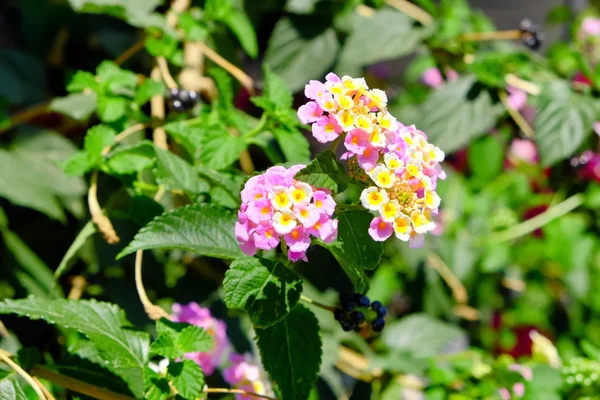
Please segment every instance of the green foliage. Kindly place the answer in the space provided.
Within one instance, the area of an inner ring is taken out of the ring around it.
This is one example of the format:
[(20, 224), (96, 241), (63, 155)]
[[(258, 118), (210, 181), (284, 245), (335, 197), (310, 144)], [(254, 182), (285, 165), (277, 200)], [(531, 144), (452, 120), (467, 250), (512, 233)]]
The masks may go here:
[(311, 312), (301, 305), (297, 305), (286, 317), (274, 325), (264, 328), (256, 329), (263, 365), (273, 381), (277, 384), (283, 399), (306, 399), (317, 377), (321, 361), (322, 352), (321, 347), (321, 339), (319, 335), (319, 328), (317, 320)]
[(342, 164), (336, 159), (335, 155), (332, 151), (328, 150), (321, 153), (305, 168), (301, 170), (296, 174), (295, 178), (310, 184), (314, 187), (330, 189), (335, 193), (339, 193), (345, 191), (347, 186), (346, 172)]
[(143, 389), (141, 385), (143, 367), (148, 360), (149, 339), (147, 334), (132, 329), (124, 316), (124, 312), (115, 305), (96, 301), (82, 300), (78, 301), (58, 299), (52, 300), (31, 297), (23, 300), (6, 300), (0, 304), (0, 314), (15, 314), (33, 319), (42, 319), (49, 323), (56, 324), (62, 327), (75, 329), (90, 339), (107, 367), (126, 382), (133, 393), (139, 396)]
[(194, 204), (166, 212), (149, 223), (146, 227), (142, 228), (132, 241), (118, 256), (122, 257), (138, 250), (146, 249), (161, 248), (180, 249), (208, 256), (229, 259), (233, 259), (243, 256), (234, 236), (234, 229), (235, 217), (229, 210), (206, 204)]
[(182, 362), (170, 363), (168, 367), (168, 376), (181, 397), (192, 400), (197, 398), (201, 394), (204, 383), (204, 375), (200, 367), (193, 360), (183, 360)]
[(197, 326), (161, 320), (157, 322), (157, 326), (158, 338), (150, 345), (150, 353), (172, 359), (182, 358), (185, 353), (198, 352), (206, 352), (212, 349), (214, 345), (212, 338), (208, 332)]
[(256, 258), (243, 258), (233, 262), (226, 274), (223, 284), (224, 300), (228, 308), (246, 310), (255, 326), (263, 328), (270, 326), (278, 322), (290, 312), (298, 302), (302, 289), (302, 281), (300, 277), (280, 263)]

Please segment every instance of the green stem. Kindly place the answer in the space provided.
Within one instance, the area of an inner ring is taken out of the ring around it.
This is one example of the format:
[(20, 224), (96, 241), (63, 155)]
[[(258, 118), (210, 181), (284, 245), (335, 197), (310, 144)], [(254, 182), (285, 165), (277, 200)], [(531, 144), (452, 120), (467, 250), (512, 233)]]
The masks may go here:
[(584, 195), (579, 193), (548, 209), (544, 212), (528, 220), (522, 222), (506, 230), (492, 234), (487, 240), (481, 241), (485, 243), (494, 244), (513, 240), (526, 235), (544, 226), (554, 220), (570, 212), (579, 206), (584, 203)]
[(332, 143), (331, 148), (331, 150), (334, 154), (336, 151), (338, 146), (342, 139), (343, 139), (344, 135), (340, 134)]
[(243, 135), (243, 139), (248, 139), (257, 135), (263, 131), (267, 123), (268, 118), (266, 113), (263, 113), (258, 123), (254, 128)]
[(333, 312), (335, 309), (335, 307), (329, 306), (326, 305), (318, 302), (304, 295), (300, 295), (300, 300), (312, 305), (328, 311)]

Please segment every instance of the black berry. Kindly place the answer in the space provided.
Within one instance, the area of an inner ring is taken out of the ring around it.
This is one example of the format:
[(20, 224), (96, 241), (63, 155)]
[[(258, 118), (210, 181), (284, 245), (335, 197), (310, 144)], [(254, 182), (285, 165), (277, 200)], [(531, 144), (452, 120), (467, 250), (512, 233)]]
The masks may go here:
[(351, 297), (349, 294), (345, 293), (339, 293), (339, 299), (340, 303), (342, 306), (346, 304), (351, 298)]
[(354, 300), (349, 300), (344, 304), (342, 304), (342, 306), (345, 310), (349, 312), (353, 311), (357, 304)]
[(534, 50), (538, 50), (541, 46), (542, 42), (538, 35), (527, 35), (523, 37), (523, 42), (529, 49)]
[(347, 332), (352, 330), (354, 329), (356, 325), (353, 322), (349, 321), (345, 321), (343, 322), (342, 323), (342, 329)]
[(169, 98), (175, 100), (179, 100), (179, 96), (180, 92), (179, 88), (170, 88), (169, 91)]
[(381, 302), (377, 301), (375, 301), (371, 303), (371, 308), (375, 311), (377, 312), (382, 306)]
[(381, 332), (385, 326), (385, 320), (381, 317), (380, 317), (373, 321), (372, 326), (373, 331), (377, 332)]
[(346, 312), (342, 309), (340, 308), (338, 308), (334, 310), (334, 318), (338, 321), (342, 321), (344, 320), (346, 316)]
[(351, 315), (351, 319), (357, 324), (358, 324), (362, 323), (365, 319), (365, 317), (363, 313), (358, 311), (354, 311)]
[(358, 305), (362, 307), (369, 307), (370, 305), (370, 300), (366, 295), (356, 294), (355, 297), (355, 299)]
[(385, 306), (381, 306), (377, 311), (378, 318), (379, 317), (385, 317), (387, 313), (387, 310)]
[(171, 108), (176, 111), (184, 111), (185, 108), (184, 107), (181, 101), (177, 100), (173, 100), (170, 104)]

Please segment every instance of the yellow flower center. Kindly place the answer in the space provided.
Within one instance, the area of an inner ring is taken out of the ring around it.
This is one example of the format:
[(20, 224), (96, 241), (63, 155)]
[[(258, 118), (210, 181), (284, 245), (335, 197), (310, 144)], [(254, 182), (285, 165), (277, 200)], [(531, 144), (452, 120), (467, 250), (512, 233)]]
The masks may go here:
[(374, 191), (376, 192), (371, 192), (368, 197), (369, 203), (373, 205), (377, 205), (381, 203), (383, 199), (379, 192), (378, 192)]
[(316, 200), (315, 202), (315, 206), (318, 208), (322, 208), (323, 204), (322, 200)]
[(277, 194), (275, 198), (278, 205), (278, 206), (283, 207), (287, 205), (289, 200), (288, 201), (288, 197), (286, 193), (282, 192), (282, 193)]
[(296, 202), (303, 201), (306, 196), (305, 192), (299, 189), (295, 189), (292, 194), (292, 196)]
[(261, 209), (261, 213), (264, 215), (268, 214), (270, 211), (269, 207), (266, 206)]
[(281, 223), (284, 225), (288, 225), (289, 224), (292, 222), (292, 218), (291, 216), (287, 214), (283, 214), (281, 219)]

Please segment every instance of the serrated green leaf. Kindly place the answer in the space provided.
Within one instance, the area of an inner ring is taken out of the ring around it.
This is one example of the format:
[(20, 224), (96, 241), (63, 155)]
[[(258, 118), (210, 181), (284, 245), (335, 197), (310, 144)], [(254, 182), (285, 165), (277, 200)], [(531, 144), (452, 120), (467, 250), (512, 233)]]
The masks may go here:
[(588, 96), (574, 93), (566, 82), (558, 81), (550, 84), (544, 88), (539, 98), (540, 104), (534, 124), (535, 138), (540, 154), (541, 161), (544, 166), (549, 166), (572, 155), (591, 132), (597, 116), (598, 106), (595, 100)]
[(185, 353), (200, 352), (208, 352), (213, 346), (213, 340), (209, 333), (202, 328), (184, 323), (177, 323), (163, 319), (157, 322), (157, 331), (159, 334), (158, 338), (153, 342), (150, 349), (152, 353), (171, 359), (183, 357)]
[(286, 316), (299, 300), (302, 289), (302, 279), (295, 273), (281, 264), (258, 258), (245, 258), (234, 261), (227, 272), (223, 284), (224, 300), (228, 308), (244, 310), (248, 312), (254, 325), (260, 327), (265, 327), (277, 322)]
[(199, 352), (208, 352), (213, 348), (214, 344), (211, 335), (205, 330), (197, 326), (188, 326), (182, 330), (178, 336), (177, 345), (184, 353)]
[(191, 165), (180, 157), (169, 151), (156, 148), (157, 162), (157, 167), (155, 171), (156, 178), (159, 183), (169, 190), (175, 189), (182, 190), (195, 194), (208, 192), (209, 188), (204, 181), (199, 178), (197, 173)]
[(95, 92), (88, 93), (81, 93), (71, 94), (65, 97), (59, 97), (52, 100), (48, 107), (51, 110), (68, 116), (78, 121), (87, 120), (97, 108), (97, 96)]
[(263, 364), (272, 381), (276, 383), (282, 395), (282, 399), (289, 400), (304, 400), (308, 397), (309, 393), (317, 378), (321, 362), (322, 349), (318, 323), (316, 318), (310, 310), (298, 304), (286, 317), (274, 325), (263, 329), (256, 329), (259, 347)]
[(168, 58), (172, 56), (176, 50), (179, 44), (177, 40), (173, 37), (167, 34), (164, 34), (159, 37), (152, 36), (147, 38), (145, 44), (146, 49), (152, 56), (157, 57), (161, 56)]
[(156, 218), (145, 227), (140, 230), (133, 240), (116, 258), (120, 258), (141, 249), (164, 248), (175, 248), (193, 252), (203, 255), (220, 258), (231, 259), (240, 258), (244, 255), (239, 248), (234, 232), (236, 217), (232, 212), (221, 208), (206, 204), (194, 204), (169, 211)]
[(427, 134), (430, 142), (441, 148), (445, 152), (452, 152), (468, 144), (471, 139), (487, 134), (496, 122), (496, 118), (504, 111), (501, 104), (492, 104), (490, 96), (485, 90), (481, 91), (478, 96), (468, 100), (467, 95), (475, 82), (474, 76), (466, 75), (454, 82), (447, 83), (442, 87), (433, 92), (423, 105), (419, 106), (416, 113), (409, 115), (403, 114), (402, 109), (398, 114), (399, 119), (408, 124), (415, 124), (421, 130)]
[(160, 356), (171, 359), (179, 358), (183, 356), (177, 345), (176, 340), (175, 334), (165, 333), (158, 336), (156, 340), (151, 344), (150, 349), (151, 354)]
[(47, 367), (59, 373), (79, 380), (85, 382), (92, 382), (96, 385), (118, 393), (131, 396), (131, 393), (124, 381), (102, 366), (103, 363), (101, 359), (99, 365), (77, 356), (69, 356), (60, 358), (62, 359)]
[(116, 94), (120, 93), (120, 89), (126, 89), (133, 90), (137, 84), (138, 78), (136, 73), (121, 68), (116, 64), (114, 62), (105, 60), (97, 67), (96, 72), (103, 85), (107, 87), (112, 93)]
[(128, 103), (125, 98), (104, 95), (99, 97), (97, 101), (98, 115), (102, 121), (107, 123), (116, 121), (125, 115), (127, 109)]
[(264, 89), (264, 96), (273, 104), (276, 109), (288, 109), (292, 107), (293, 103), (293, 96), (286, 82), (280, 77), (272, 71), (269, 67), (265, 66), (264, 71), (265, 78)]
[(83, 176), (92, 166), (88, 162), (88, 154), (84, 151), (78, 151), (71, 156), (68, 160), (63, 163), (63, 169), (66, 175), (72, 177)]
[(239, 136), (235, 136), (229, 133), (225, 127), (215, 126), (208, 129), (200, 139), (202, 150), (200, 154), (201, 161), (209, 167), (218, 170), (225, 169), (239, 159), (241, 153), (246, 147), (244, 139)]
[(87, 131), (84, 141), (84, 149), (88, 156), (88, 164), (92, 166), (99, 165), (102, 159), (102, 152), (105, 147), (110, 146), (115, 143), (116, 133), (113, 129), (106, 125), (96, 125)]
[(217, 88), (219, 95), (215, 102), (215, 106), (219, 109), (221, 113), (230, 111), (233, 109), (234, 93), (232, 87), (232, 80), (228, 73), (222, 69), (218, 68), (211, 68), (208, 72), (213, 79)]
[(155, 372), (148, 367), (144, 368), (144, 398), (147, 400), (168, 400), (171, 396), (171, 388), (168, 380)]
[(42, 319), (50, 323), (77, 330), (89, 338), (94, 344), (102, 358), (106, 361), (105, 366), (124, 380), (135, 395), (140, 397), (143, 392), (143, 378), (142, 373), (148, 359), (149, 339), (147, 334), (133, 330), (125, 320), (123, 311), (113, 304), (105, 303), (92, 300), (79, 300), (79, 301), (59, 299), (53, 300), (30, 297), (22, 300), (6, 300), (0, 304), (0, 314), (15, 314), (33, 319)]
[(136, 104), (140, 105), (144, 104), (148, 101), (154, 96), (164, 93), (165, 89), (165, 84), (161, 81), (156, 81), (151, 79), (147, 79), (137, 88), (134, 100)]
[(192, 400), (200, 396), (204, 385), (204, 375), (200, 366), (191, 360), (185, 360), (181, 362), (170, 363), (168, 367), (168, 376), (177, 390), (179, 395), (186, 399)]
[(156, 155), (153, 143), (149, 141), (143, 141), (134, 145), (121, 147), (111, 152), (108, 156), (109, 158), (107, 162), (108, 166), (112, 172), (123, 175), (136, 173), (154, 164), (154, 160)]
[(17, 382), (8, 378), (0, 380), (0, 398), (8, 400), (27, 400), (27, 397)]
[(310, 146), (308, 141), (300, 131), (296, 129), (291, 130), (281, 127), (273, 130), (273, 134), (277, 141), (285, 157), (288, 162), (301, 163), (307, 164), (310, 160)]
[(335, 31), (329, 24), (303, 24), (299, 21), (288, 18), (282, 18), (277, 23), (271, 35), (265, 55), (264, 62), (287, 83), (291, 90), (295, 92), (302, 88), (310, 79), (319, 79), (328, 71), (335, 60), (339, 47)]
[(223, 20), (236, 36), (245, 52), (252, 58), (256, 58), (258, 54), (258, 44), (255, 31), (249, 18), (244, 12), (234, 9), (232, 9), (225, 17)]
[[(365, 16), (355, 13), (353, 23), (354, 29), (345, 41), (335, 70), (341, 73), (353, 71), (357, 68), (396, 58), (411, 53), (431, 31), (431, 29), (413, 27), (413, 19), (398, 11), (384, 8), (376, 11), (373, 15)], [(387, 29), (381, 29), (383, 25)]]
[(343, 166), (337, 159), (334, 153), (330, 149), (319, 153), (313, 161), (295, 175), (295, 179), (308, 183), (316, 188), (326, 188), (331, 190), (335, 193), (342, 193), (347, 187), (346, 171)]
[(242, 183), (234, 179), (232, 175), (224, 172), (217, 172), (203, 165), (196, 165), (195, 168), (202, 178), (206, 179), (210, 183), (211, 187), (209, 193), (213, 202), (227, 208), (235, 209), (239, 208), (240, 202), (240, 194)]
[(70, 5), (78, 12), (95, 13), (104, 13), (124, 20), (134, 26), (142, 28), (153, 27), (166, 28), (166, 22), (164, 17), (153, 10), (165, 1), (161, 0), (69, 0)]

